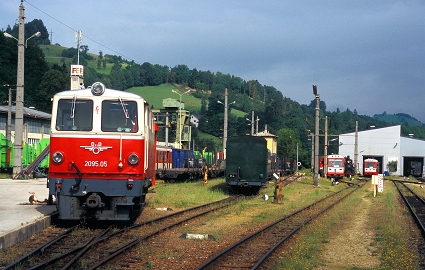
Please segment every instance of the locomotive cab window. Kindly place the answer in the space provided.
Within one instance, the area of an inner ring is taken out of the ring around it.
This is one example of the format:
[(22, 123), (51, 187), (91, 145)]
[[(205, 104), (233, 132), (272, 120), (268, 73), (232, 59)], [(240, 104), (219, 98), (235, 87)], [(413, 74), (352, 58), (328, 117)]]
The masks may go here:
[(78, 100), (75, 95), (73, 99), (63, 99), (59, 100), (58, 104), (56, 124), (55, 126), (57, 131), (91, 131), (93, 127), (93, 119), (92, 115), (93, 109), (93, 101), (89, 100)]
[(333, 167), (342, 167), (342, 161), (340, 160), (330, 160), (329, 163), (330, 166)]
[(107, 132), (119, 132), (134, 133), (138, 131), (137, 112), (137, 103), (134, 101), (125, 101), (121, 99), (117, 100), (106, 100), (102, 102), (102, 112), (101, 127), (102, 131)]
[(376, 163), (370, 162), (365, 162), (365, 167), (368, 168), (374, 168), (375, 167), (374, 164)]

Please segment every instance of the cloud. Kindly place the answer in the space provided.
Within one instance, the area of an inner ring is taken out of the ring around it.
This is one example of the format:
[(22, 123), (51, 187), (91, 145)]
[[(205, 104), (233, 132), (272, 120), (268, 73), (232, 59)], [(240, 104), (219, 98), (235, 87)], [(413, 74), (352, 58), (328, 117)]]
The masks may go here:
[[(328, 109), (356, 109), (359, 114), (394, 113), (402, 112), (410, 114), (425, 123), (425, 108), (421, 99), (425, 83), (425, 55), (424, 51), (425, 33), (422, 28), (425, 24), (425, 2), (417, 0), (392, 1), (376, 0), (338, 1), (334, 0), (316, 1), (309, 0), (293, 1), (270, 0), (260, 1), (227, 1), (221, 0), (209, 1), (111, 1), (86, 1), (77, 5), (72, 2), (47, 2), (39, 0), (29, 0), (24, 2), (27, 21), (42, 19), (48, 30), (53, 32), (53, 42), (69, 47), (76, 46), (73, 40), (73, 30), (83, 30), (83, 44), (88, 45), (91, 53), (120, 54), (139, 63), (147, 62), (173, 67), (179, 64), (185, 64), (192, 69), (218, 71), (238, 76), (246, 80), (256, 79), (262, 84), (276, 87), (286, 96), (303, 104), (309, 104), (314, 98), (311, 85), (317, 84), (321, 99), (326, 102)], [(17, 18), (19, 4), (4, 0), (0, 5), (3, 11), (0, 26), (5, 27)]]

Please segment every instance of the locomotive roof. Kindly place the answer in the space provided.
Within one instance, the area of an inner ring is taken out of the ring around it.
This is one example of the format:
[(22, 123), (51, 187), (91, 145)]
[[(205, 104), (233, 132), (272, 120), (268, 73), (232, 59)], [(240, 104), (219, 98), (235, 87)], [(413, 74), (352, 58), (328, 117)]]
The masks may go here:
[(333, 155), (328, 155), (328, 158), (344, 158), (344, 156), (337, 154), (331, 154)]
[(378, 162), (378, 160), (373, 158), (368, 158), (363, 161), (374, 161)]
[[(110, 88), (105, 88), (105, 92), (101, 95), (101, 97), (108, 98), (115, 98), (119, 97), (124, 98), (132, 98), (130, 99), (142, 98), (142, 97), (136, 94), (119, 90), (109, 89)], [(63, 91), (56, 94), (55, 96), (72, 96), (76, 95), (78, 97), (95, 97), (92, 93), (90, 88), (85, 88), (87, 89), (69, 90)]]

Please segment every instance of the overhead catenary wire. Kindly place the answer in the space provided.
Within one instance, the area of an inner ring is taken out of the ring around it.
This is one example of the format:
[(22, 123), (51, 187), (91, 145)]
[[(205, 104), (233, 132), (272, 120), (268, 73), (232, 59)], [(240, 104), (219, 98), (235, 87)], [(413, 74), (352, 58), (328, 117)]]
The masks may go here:
[[(84, 37), (89, 40), (106, 49), (114, 53), (119, 56), (123, 57), (125, 59), (132, 61), (137, 64), (141, 64), (139, 62), (107, 46), (84, 34), (83, 35)], [(32, 4), (26, 0), (23, 1), (32, 7), (37, 10), (54, 20), (73, 31), (79, 31), (77, 30), (63, 22), (49, 14), (37, 7)]]

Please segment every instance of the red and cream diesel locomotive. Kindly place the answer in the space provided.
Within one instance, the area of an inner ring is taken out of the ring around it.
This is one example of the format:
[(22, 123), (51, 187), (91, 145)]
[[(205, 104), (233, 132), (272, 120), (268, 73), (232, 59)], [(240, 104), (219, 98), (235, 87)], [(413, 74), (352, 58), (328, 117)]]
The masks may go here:
[(48, 179), (49, 197), (55, 197), (60, 219), (65, 220), (77, 220), (84, 219), (122, 221), (127, 221), (140, 211), (145, 201), (145, 197), (149, 187), (155, 185), (155, 159), (157, 126), (154, 122), (154, 117), (149, 105), (143, 98), (135, 94), (106, 88), (102, 83), (97, 82), (87, 89), (64, 91), (56, 94), (53, 99), (50, 145), (50, 165)]

